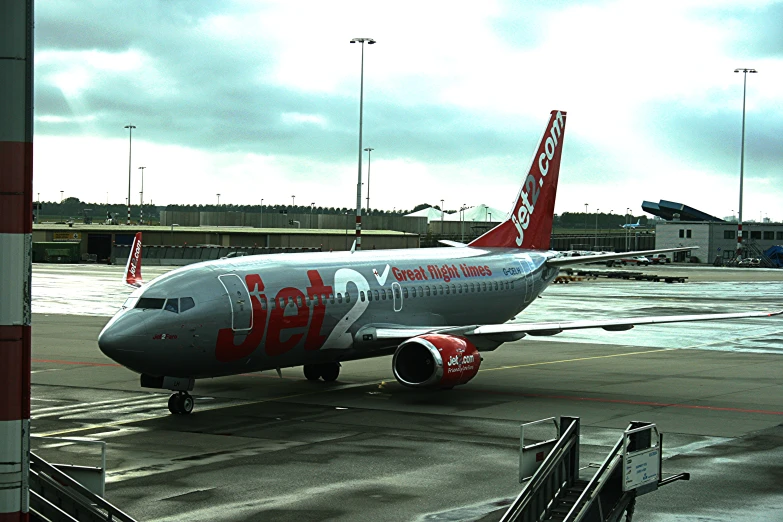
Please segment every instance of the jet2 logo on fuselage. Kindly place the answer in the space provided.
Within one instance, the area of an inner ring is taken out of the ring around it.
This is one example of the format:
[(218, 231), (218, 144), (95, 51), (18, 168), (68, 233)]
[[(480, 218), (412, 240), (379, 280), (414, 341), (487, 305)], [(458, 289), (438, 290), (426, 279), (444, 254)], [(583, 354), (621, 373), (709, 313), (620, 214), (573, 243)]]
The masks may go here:
[(380, 286), (384, 286), (388, 276), (390, 269), (390, 265), (387, 264), (384, 270), (382, 275), (379, 275), (379, 273), (377, 269), (373, 268), (373, 273)]

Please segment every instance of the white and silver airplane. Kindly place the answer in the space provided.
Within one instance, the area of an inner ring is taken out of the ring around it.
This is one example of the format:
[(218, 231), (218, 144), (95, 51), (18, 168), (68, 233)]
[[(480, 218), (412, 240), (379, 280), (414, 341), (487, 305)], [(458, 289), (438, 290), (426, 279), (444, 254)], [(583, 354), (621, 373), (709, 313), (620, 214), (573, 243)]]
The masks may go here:
[(633, 229), (637, 228), (641, 226), (639, 218), (636, 223), (629, 223), (621, 225), (620, 226), (621, 228), (628, 229)]
[[(670, 316), (544, 323), (506, 323), (532, 303), (554, 279), (562, 266), (586, 262), (584, 257), (561, 257), (549, 248), (566, 119), (564, 111), (553, 111), (507, 220), (468, 244), (449, 242), (443, 248), (262, 255), (209, 261), (178, 268), (142, 286), (140, 233), (132, 247), (125, 281), (138, 287), (98, 336), (99, 348), (109, 357), (141, 375), (141, 386), (173, 390), (168, 407), (173, 414), (188, 414), (193, 408), (194, 380), (303, 365), (306, 379), (336, 381), (342, 362), (391, 354), (393, 376), (406, 387), (449, 388), (469, 382), (478, 373), (483, 353), (530, 335), (553, 335), (566, 330), (589, 328), (624, 331), (643, 324), (771, 316), (782, 311)], [(650, 253), (689, 250), (683, 248), (590, 256), (589, 262)]]

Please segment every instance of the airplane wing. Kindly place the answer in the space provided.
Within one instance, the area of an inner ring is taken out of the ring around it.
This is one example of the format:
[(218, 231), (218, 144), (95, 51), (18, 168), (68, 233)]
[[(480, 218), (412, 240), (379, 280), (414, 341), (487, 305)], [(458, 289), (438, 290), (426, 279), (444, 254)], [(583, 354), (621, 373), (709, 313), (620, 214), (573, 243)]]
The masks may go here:
[(462, 247), (467, 247), (468, 245), (464, 243), (459, 242), (450, 240), (444, 240), (442, 239), (437, 241), (440, 243), (448, 246), (461, 248)]
[(771, 311), (746, 312), (736, 313), (654, 316), (605, 320), (589, 320), (565, 322), (523, 323), (511, 323), (454, 327), (384, 327), (375, 329), (375, 335), (377, 339), (405, 339), (429, 333), (435, 333), (469, 337), (494, 337), (512, 334), (512, 337), (520, 338), (526, 335), (539, 336), (548, 336), (555, 335), (564, 331), (591, 328), (602, 328), (608, 331), (623, 331), (632, 329), (636, 325), (662, 324), (668, 323), (732, 319), (756, 317), (769, 317), (783, 314), (783, 310)]
[(698, 245), (690, 247), (682, 247), (663, 249), (623, 252), (625, 253), (611, 253), (569, 257), (556, 257), (547, 259), (546, 264), (551, 267), (558, 267), (579, 264), (592, 263), (606, 261), (628, 257), (643, 256), (659, 253), (681, 252), (699, 249)]

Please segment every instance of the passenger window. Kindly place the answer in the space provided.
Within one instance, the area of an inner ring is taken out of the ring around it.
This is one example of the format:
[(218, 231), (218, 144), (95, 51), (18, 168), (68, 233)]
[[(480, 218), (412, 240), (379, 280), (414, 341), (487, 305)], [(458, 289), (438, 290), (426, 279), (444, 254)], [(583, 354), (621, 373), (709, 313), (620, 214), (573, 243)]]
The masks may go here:
[[(451, 289), (453, 294), (456, 294), (457, 292), (457, 285), (453, 284), (451, 284)], [(461, 288), (461, 284), (460, 287), (459, 291), (461, 294), (462, 289)], [(447, 287), (448, 289), (448, 286)]]
[(360, 291), (360, 298), (361, 302), (364, 302), (365, 300), (365, 295), (364, 291)]
[(277, 300), (279, 301), (278, 303), (280, 308), (285, 308), (286, 302), (285, 303), (285, 298), (281, 297)]
[(498, 289), (498, 283), (496, 280), (494, 283), (494, 290), (497, 291)]
[(482, 291), (486, 291), (487, 289), (487, 284), (486, 282), (482, 282), (481, 287)]
[(342, 295), (341, 293), (337, 293), (337, 302), (341, 304), (343, 300)]
[(411, 296), (415, 298), (417, 295), (416, 287), (411, 287)]
[(423, 297), (424, 295), (424, 290), (422, 286), (419, 286), (419, 295)]
[(430, 286), (425, 286), (426, 296), (428, 296), (428, 298), (431, 294)]
[[(449, 295), (450, 294), (450, 290), (448, 285), (446, 285), (445, 291), (446, 295)], [(442, 292), (442, 286), (441, 288), (441, 294)]]
[(470, 292), (474, 292), (475, 290), (475, 285), (474, 283), (470, 283)]
[(332, 304), (336, 303), (335, 302), (335, 298), (334, 294), (330, 293), (329, 296), (329, 302)]
[(296, 305), (301, 308), (303, 305), (302, 299), (301, 296), (296, 296)]
[(382, 300), (386, 300), (386, 294), (385, 290), (382, 289), (381, 292), (381, 298)]
[(169, 298), (166, 302), (165, 307), (164, 305), (164, 310), (176, 313), (178, 313), (178, 299), (176, 298)]
[(368, 290), (367, 295), (367, 299), (368, 301), (372, 301), (373, 299), (373, 295), (371, 290)]
[(403, 298), (408, 298), (408, 290), (406, 286), (404, 289), (403, 287)]
[(376, 290), (374, 292), (374, 297), (376, 301), (380, 300), (379, 292), (380, 291)]
[(311, 297), (310, 295), (306, 295), (305, 298), (305, 306), (310, 307), (311, 305)]
[(326, 294), (321, 294), (321, 305), (325, 306), (327, 302), (327, 298)]
[(350, 303), (351, 299), (350, 298), (350, 293), (346, 291), (345, 297), (345, 301), (346, 303)]
[(193, 298), (189, 297), (184, 297), (186, 298), (180, 298), (180, 312), (184, 312), (195, 307), (195, 304)]
[(166, 300), (162, 298), (140, 298), (136, 304), (135, 308), (140, 309), (162, 309)]
[(269, 301), (269, 306), (270, 310), (274, 310), (276, 306), (276, 300), (273, 298), (272, 297)]
[(262, 310), (266, 310), (267, 308), (267, 302), (266, 298), (262, 296), (259, 300), (260, 300), (260, 305)]

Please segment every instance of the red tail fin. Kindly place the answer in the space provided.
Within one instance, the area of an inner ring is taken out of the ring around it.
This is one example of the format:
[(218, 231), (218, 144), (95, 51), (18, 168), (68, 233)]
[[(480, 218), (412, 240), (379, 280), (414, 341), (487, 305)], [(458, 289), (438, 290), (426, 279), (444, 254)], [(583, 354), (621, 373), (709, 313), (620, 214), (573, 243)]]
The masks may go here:
[(135, 287), (140, 287), (143, 283), (141, 271), (142, 257), (142, 232), (137, 232), (132, 244), (126, 268), (125, 280), (126, 284)]
[(549, 249), (561, 155), (564, 138), (566, 112), (554, 110), (551, 114), (549, 122), (535, 154), (528, 174), (521, 187), (511, 212), (505, 221), (468, 244), (477, 247), (500, 247), (532, 249)]

